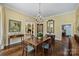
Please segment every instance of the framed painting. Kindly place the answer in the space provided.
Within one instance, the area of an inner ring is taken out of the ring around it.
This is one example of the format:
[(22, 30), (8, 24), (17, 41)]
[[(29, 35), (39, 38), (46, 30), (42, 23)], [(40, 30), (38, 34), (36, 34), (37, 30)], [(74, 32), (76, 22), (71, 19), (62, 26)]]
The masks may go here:
[(21, 21), (11, 20), (10, 18), (9, 23), (9, 32), (20, 32), (21, 30)]

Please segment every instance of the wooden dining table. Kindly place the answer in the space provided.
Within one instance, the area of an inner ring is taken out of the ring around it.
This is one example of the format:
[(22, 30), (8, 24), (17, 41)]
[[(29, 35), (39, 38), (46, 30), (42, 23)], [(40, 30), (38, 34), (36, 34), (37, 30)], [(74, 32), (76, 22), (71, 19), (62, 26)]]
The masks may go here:
[(33, 46), (35, 50), (35, 55), (37, 55), (37, 48), (40, 44), (41, 45), (46, 42), (50, 40), (52, 38), (50, 37), (46, 38), (40, 39), (35, 38), (31, 39), (32, 38), (28, 39), (25, 39), (24, 41), (27, 45), (27, 43)]

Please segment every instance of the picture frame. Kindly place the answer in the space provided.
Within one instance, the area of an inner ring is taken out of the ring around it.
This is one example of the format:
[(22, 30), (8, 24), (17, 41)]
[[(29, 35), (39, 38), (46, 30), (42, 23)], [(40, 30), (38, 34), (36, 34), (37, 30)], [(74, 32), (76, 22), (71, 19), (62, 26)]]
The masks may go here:
[(9, 32), (21, 32), (21, 21), (17, 21), (15, 20), (9, 19)]

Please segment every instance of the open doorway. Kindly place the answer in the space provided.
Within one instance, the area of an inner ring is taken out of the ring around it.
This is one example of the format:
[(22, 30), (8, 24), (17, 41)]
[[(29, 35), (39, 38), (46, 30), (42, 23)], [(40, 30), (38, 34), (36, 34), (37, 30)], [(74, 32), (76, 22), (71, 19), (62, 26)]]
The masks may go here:
[(37, 33), (40, 33), (38, 32), (43, 33), (43, 24), (37, 24)]
[(72, 33), (72, 31), (71, 24), (64, 24), (66, 25), (62, 25), (62, 36), (71, 37)]
[[(72, 50), (72, 44), (70, 38), (71, 40), (72, 30), (71, 24), (64, 24), (66, 25), (62, 25), (62, 36), (66, 36), (61, 38), (64, 38), (62, 40), (64, 48), (64, 54), (72, 56), (70, 55), (72, 55), (71, 50), (72, 52), (71, 48)], [(66, 52), (68, 53), (65, 53)]]

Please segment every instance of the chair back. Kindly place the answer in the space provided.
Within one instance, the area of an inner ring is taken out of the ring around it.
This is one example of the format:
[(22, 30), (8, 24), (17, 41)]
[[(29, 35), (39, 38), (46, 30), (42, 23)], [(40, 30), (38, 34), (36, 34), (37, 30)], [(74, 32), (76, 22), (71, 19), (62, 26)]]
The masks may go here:
[(46, 38), (49, 40), (45, 41), (45, 44), (49, 44), (49, 48), (51, 48), (52, 44), (52, 38), (50, 37)]
[(74, 37), (74, 38), (78, 44), (79, 42), (79, 36), (75, 34)]

